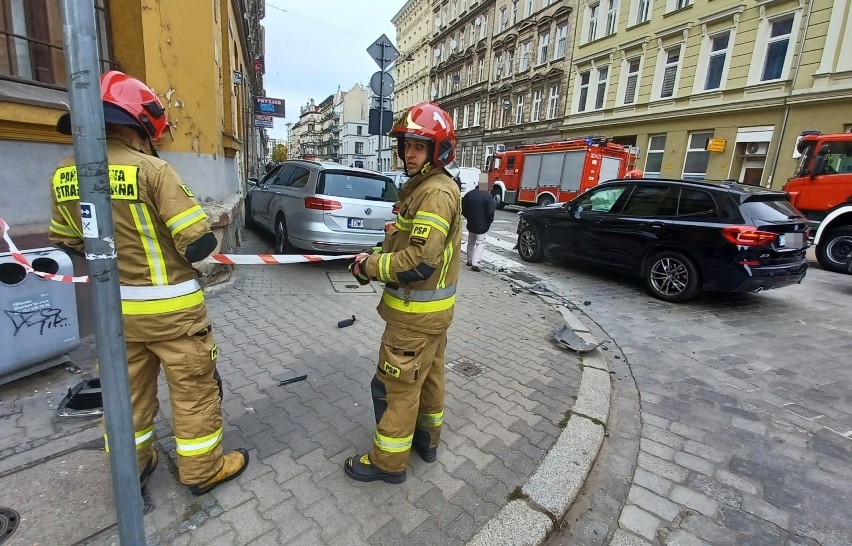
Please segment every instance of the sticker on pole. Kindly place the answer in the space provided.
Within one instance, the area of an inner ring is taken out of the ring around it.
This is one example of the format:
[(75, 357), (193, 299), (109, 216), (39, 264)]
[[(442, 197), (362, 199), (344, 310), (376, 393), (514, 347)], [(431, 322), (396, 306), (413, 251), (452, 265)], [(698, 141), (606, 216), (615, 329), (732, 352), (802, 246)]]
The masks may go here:
[(95, 204), (90, 203), (80, 202), (81, 219), (83, 238), (97, 238), (99, 234), (97, 223)]

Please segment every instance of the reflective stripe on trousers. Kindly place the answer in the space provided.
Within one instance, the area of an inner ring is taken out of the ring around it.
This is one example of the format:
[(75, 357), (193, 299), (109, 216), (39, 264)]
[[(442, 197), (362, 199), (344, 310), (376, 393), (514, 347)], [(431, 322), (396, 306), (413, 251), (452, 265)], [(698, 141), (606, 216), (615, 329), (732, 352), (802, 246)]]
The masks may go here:
[[(146, 448), (152, 442), (153, 436), (153, 425), (135, 432), (135, 443), (137, 451)], [(108, 436), (104, 432), (105, 451), (109, 452)]]
[(176, 450), (179, 455), (189, 457), (202, 455), (211, 451), (220, 443), (222, 438), (223, 428), (221, 427), (211, 434), (193, 439), (186, 439), (175, 437), (176, 446)]

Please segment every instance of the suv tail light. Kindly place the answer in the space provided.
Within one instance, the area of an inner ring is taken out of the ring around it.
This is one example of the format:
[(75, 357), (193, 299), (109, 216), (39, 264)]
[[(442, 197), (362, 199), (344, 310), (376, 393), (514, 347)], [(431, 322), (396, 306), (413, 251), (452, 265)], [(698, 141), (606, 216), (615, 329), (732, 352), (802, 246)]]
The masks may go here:
[(722, 233), (726, 240), (736, 245), (747, 246), (760, 246), (771, 242), (777, 239), (777, 234), (770, 232), (760, 230), (753, 226), (741, 225), (743, 226), (731, 226), (723, 228)]
[(342, 203), (332, 200), (315, 197), (305, 197), (305, 208), (324, 211), (337, 210), (342, 208)]

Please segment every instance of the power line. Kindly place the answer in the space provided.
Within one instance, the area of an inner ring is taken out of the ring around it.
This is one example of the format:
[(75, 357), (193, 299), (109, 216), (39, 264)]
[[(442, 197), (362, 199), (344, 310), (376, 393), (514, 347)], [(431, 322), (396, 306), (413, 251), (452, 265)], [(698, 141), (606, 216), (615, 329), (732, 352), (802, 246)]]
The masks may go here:
[(301, 18), (342, 33), (360, 38), (370, 40), (364, 35), (356, 34), (344, 29), (331, 25), (324, 21), (311, 18), (276, 5), (272, 4), (267, 0), (266, 3), (266, 7), (278, 10), (292, 16)]

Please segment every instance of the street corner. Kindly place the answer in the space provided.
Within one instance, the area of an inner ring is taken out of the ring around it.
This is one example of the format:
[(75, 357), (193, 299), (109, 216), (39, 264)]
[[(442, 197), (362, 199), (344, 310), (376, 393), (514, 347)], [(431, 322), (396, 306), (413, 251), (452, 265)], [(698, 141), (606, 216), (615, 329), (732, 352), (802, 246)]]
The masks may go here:
[[(350, 482), (341, 471), (346, 456), (369, 451), (375, 421), (369, 387), (383, 324), (374, 311), (378, 295), (366, 298), (360, 295), (305, 293), (294, 286), (257, 299), (235, 284), (218, 290), (208, 301), (212, 317), (231, 317), (215, 330), (221, 351), (219, 366), (225, 385), (223, 408), (226, 418), (225, 444), (250, 448), (257, 470), (248, 481), (242, 478), (212, 494), (221, 504), (224, 518), (250, 501), (252, 514), (265, 519), (284, 510), (301, 522), (280, 534), (298, 542), (298, 537), (317, 536), (322, 541), (334, 541), (334, 528), (320, 514), (335, 509), (351, 524), (352, 543), (370, 544), (380, 540), (412, 541), (427, 534), (448, 543), (466, 542), (508, 503), (513, 492), (524, 485), (556, 442), (575, 399), (581, 380), (581, 357), (556, 345), (551, 335), (564, 322), (560, 313), (531, 294), (516, 294), (509, 283), (494, 276), (462, 272), (446, 353), (446, 389), (445, 424), (438, 453), (438, 464), (426, 465), (415, 454), (409, 462), (408, 479), (401, 487)], [(304, 282), (334, 283), (334, 268), (306, 276)], [(262, 271), (240, 272), (236, 278), (253, 279), (267, 275)], [(355, 313), (355, 323), (339, 329), (338, 321)], [(247, 530), (238, 532), (238, 542), (251, 539)], [(375, 500), (368, 507), (357, 501), (366, 495)]]

